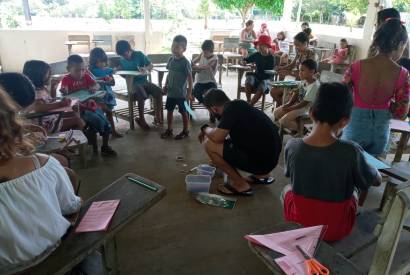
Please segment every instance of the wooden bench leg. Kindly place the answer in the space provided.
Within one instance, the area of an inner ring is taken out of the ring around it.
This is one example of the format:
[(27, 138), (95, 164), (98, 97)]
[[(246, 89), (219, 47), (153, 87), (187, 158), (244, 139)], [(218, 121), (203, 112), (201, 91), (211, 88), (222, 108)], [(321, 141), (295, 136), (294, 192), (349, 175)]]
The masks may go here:
[(127, 93), (128, 105), (129, 119), (130, 129), (133, 130), (134, 130), (134, 103), (132, 99), (133, 97), (134, 89), (133, 84), (134, 78), (131, 76), (126, 76)]
[(79, 150), (81, 166), (84, 168), (88, 167), (87, 166), (86, 148), (87, 144), (85, 142), (84, 144), (80, 144), (79, 146)]
[(105, 244), (104, 244), (102, 248), (102, 252), (104, 267), (106, 271), (109, 275), (119, 274), (119, 269), (117, 253), (117, 248), (115, 236), (114, 237), (114, 238), (109, 241)]
[(264, 111), (265, 109), (265, 100), (266, 94), (264, 93), (263, 92), (262, 97), (261, 110)]
[(407, 143), (409, 139), (409, 134), (405, 133), (401, 133), (401, 135), (396, 151), (393, 162), (400, 162), (404, 151), (406, 147)]

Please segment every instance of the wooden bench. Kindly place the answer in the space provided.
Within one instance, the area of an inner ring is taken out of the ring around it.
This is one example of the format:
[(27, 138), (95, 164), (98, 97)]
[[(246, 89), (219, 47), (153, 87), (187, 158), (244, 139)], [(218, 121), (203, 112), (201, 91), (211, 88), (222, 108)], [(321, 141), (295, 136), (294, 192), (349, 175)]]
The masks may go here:
[(71, 55), (72, 53), (72, 47), (75, 46), (87, 46), (88, 48), (88, 53), (90, 50), (90, 46), (91, 48), (90, 41), (90, 36), (85, 34), (79, 34), (77, 35), (68, 35), (68, 39), (65, 43), (65, 46), (66, 44), (68, 50), (68, 54)]
[[(56, 274), (64, 274), (85, 259), (89, 254), (98, 249), (102, 248), (104, 267), (108, 274), (119, 274), (119, 268), (117, 258), (117, 246), (115, 238), (118, 233), (127, 225), (164, 197), (166, 193), (165, 187), (136, 175), (129, 173), (123, 176), (114, 182), (91, 198), (86, 201), (81, 209), (77, 223), (81, 220), (93, 201), (120, 199), (120, 204), (107, 231), (105, 232), (95, 232), (76, 234), (72, 229), (66, 236), (58, 248), (48, 257), (43, 261), (29, 270), (29, 274), (37, 274), (41, 275)], [(156, 193), (127, 180), (127, 176), (140, 179), (160, 189)]]

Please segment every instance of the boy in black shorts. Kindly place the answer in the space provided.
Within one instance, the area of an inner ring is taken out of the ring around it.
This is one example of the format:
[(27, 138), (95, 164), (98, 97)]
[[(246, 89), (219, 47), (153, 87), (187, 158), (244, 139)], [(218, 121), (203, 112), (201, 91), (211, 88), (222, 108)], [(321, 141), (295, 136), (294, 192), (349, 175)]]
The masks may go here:
[(171, 49), (173, 56), (169, 59), (166, 67), (169, 71), (163, 91), (167, 94), (166, 106), (167, 114), (167, 130), (161, 134), (161, 138), (168, 138), (173, 136), (172, 121), (173, 123), (173, 111), (177, 105), (178, 109), (182, 116), (183, 122), (183, 131), (174, 137), (177, 140), (185, 138), (189, 136), (188, 125), (189, 118), (184, 103), (187, 99), (187, 102), (192, 100), (192, 87), (193, 81), (191, 64), (184, 55), (187, 45), (187, 40), (183, 35), (178, 35), (174, 37)]

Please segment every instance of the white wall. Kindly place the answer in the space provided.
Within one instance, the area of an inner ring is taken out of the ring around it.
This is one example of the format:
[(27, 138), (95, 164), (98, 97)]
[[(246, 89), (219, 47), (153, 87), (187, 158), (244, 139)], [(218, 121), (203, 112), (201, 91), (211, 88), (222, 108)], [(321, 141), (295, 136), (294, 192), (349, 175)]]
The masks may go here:
[[(67, 46), (63, 44), (67, 39), (67, 34), (89, 34), (92, 40), (93, 34), (110, 34), (113, 36), (113, 45), (115, 43), (115, 37), (123, 35), (134, 35), (135, 39), (136, 49), (144, 50), (144, 32), (122, 32), (118, 31), (98, 32), (76, 32), (52, 30), (0, 30), (0, 58), (3, 71), (8, 72), (14, 71), (21, 72), (25, 61), (32, 59), (37, 59), (45, 61), (49, 63), (65, 60), (68, 55)], [(154, 32), (151, 36), (152, 43), (150, 43), (151, 47), (149, 50), (150, 53), (156, 53), (160, 52), (163, 37), (162, 33)], [(79, 47), (73, 46), (73, 52), (83, 53), (88, 51), (88, 47)], [(95, 46), (91, 43), (91, 47)]]

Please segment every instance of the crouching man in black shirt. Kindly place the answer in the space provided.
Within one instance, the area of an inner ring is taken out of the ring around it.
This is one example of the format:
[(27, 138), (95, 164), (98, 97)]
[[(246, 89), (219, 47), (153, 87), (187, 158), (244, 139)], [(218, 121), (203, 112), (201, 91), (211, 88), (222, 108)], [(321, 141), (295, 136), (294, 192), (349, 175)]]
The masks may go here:
[[(249, 183), (268, 184), (272, 183), (274, 179), (269, 177), (269, 173), (276, 167), (281, 150), (282, 144), (277, 128), (265, 113), (251, 106), (247, 102), (240, 100), (231, 101), (223, 91), (218, 89), (211, 89), (204, 96), (204, 104), (213, 115), (220, 120), (219, 124), (217, 128), (212, 128), (205, 124), (201, 128), (201, 132), (198, 137), (200, 142), (204, 144), (205, 150), (214, 164), (228, 175), (230, 182), (218, 187), (218, 191), (226, 195), (241, 195), (248, 196), (253, 194), (252, 189)], [(243, 178), (238, 172), (237, 168), (252, 174), (248, 179)]]

